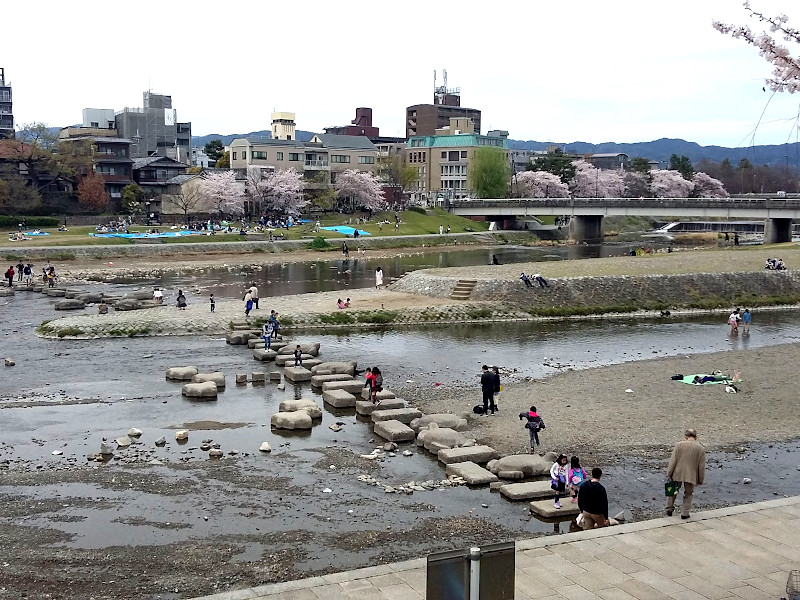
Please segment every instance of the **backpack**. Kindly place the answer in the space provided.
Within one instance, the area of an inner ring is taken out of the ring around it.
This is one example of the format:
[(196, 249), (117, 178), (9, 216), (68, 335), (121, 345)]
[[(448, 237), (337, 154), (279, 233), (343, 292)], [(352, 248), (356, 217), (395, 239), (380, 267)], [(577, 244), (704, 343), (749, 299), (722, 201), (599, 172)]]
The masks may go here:
[(484, 409), (483, 405), (478, 404), (480, 405), (475, 405), (473, 408), (473, 413), (478, 414), (482, 414), (484, 413)]

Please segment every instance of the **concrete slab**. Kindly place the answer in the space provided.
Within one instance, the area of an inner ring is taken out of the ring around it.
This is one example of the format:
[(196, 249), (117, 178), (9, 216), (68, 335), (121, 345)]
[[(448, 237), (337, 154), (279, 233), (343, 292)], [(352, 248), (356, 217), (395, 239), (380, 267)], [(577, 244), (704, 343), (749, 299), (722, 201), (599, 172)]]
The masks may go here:
[(421, 411), (411, 408), (384, 409), (382, 405), (379, 409), (373, 411), (371, 415), (373, 422), (376, 422), (392, 420), (397, 420), (405, 424), (408, 424), (415, 419), (420, 418), (422, 415)]
[(529, 500), (547, 498), (553, 498), (553, 491), (550, 486), (551, 484), (550, 480), (538, 481), (506, 484), (502, 485), (499, 490), (502, 495), (511, 500)]
[(415, 437), (414, 431), (408, 425), (396, 420), (388, 420), (375, 423), (374, 428), (374, 433), (380, 437), (389, 441), (413, 441)]
[(284, 377), (289, 381), (295, 382), (299, 382), (310, 381), (312, 375), (310, 370), (303, 367), (286, 367), (284, 370)]
[(457, 415), (446, 413), (438, 413), (425, 415), (409, 424), (418, 433), (422, 429), (435, 422), (441, 428), (448, 428), (460, 432), (468, 430), (468, 424), (467, 420)]
[(277, 355), (277, 351), (270, 349), (266, 350), (262, 347), (260, 348), (254, 348), (252, 351), (252, 355), (254, 359), (262, 362), (274, 360)]
[(498, 458), (498, 452), (494, 449), (485, 445), (478, 446), (454, 448), (440, 450), (437, 455), (439, 461), (448, 464), (470, 461), (479, 464), (484, 464), (493, 459)]
[(322, 391), (335, 390), (343, 390), (351, 394), (360, 394), (365, 382), (362, 380), (355, 379), (350, 381), (329, 381), (322, 384)]
[(369, 416), (376, 410), (387, 410), (405, 408), (406, 406), (405, 400), (396, 398), (381, 401), (380, 406), (374, 404), (369, 400), (358, 400), (356, 403), (356, 410), (360, 415)]
[(569, 518), (579, 515), (579, 511), (577, 503), (571, 503), (568, 497), (565, 502), (562, 498), (562, 508), (558, 509), (554, 507), (553, 499), (534, 501), (530, 502), (530, 511), (536, 515), (545, 518)]
[(323, 391), (323, 401), (327, 404), (335, 408), (352, 408), (356, 406), (356, 399), (354, 395), (344, 390), (334, 389), (336, 390), (329, 390)]
[[(311, 383), (312, 387), (321, 388), (324, 382), (341, 381), (350, 381), (354, 378), (347, 374), (327, 374), (321, 375), (317, 374), (312, 376)], [(311, 373), (314, 373), (313, 368)]]
[[(385, 400), (397, 398), (396, 397), (395, 393), (389, 390), (385, 389), (376, 394), (377, 400)], [(369, 388), (363, 388), (361, 395), (362, 399), (370, 399), (370, 392)]]
[(485, 485), (498, 480), (497, 476), (473, 462), (469, 461), (449, 464), (446, 467), (446, 474), (461, 477), (470, 485)]
[[(289, 354), (279, 354), (274, 358), (276, 366), (284, 366), (288, 365), (290, 366), (294, 365), (295, 359), (293, 355)], [(302, 354), (301, 357), (304, 363), (314, 358), (309, 354)]]

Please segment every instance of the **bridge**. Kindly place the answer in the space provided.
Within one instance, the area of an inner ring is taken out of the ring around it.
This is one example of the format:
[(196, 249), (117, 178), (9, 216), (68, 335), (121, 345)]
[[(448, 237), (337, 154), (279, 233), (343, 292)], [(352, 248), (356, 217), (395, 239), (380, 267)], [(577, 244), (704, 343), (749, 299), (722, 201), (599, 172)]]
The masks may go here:
[(449, 211), (464, 217), (483, 217), (489, 220), (517, 219), (527, 217), (550, 215), (570, 217), (569, 234), (572, 239), (586, 241), (602, 239), (602, 220), (604, 216), (633, 216), (744, 219), (765, 219), (764, 243), (791, 242), (792, 219), (800, 219), (800, 198), (773, 195), (756, 197), (708, 198), (526, 198), (504, 199), (462, 199), (449, 201)]

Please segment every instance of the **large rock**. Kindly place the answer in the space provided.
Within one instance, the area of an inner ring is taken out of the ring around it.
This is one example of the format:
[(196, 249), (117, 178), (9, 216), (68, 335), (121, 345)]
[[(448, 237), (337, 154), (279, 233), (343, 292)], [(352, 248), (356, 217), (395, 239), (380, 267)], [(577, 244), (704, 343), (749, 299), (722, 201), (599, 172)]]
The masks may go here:
[[(387, 400), (396, 398), (395, 394), (389, 390), (385, 389), (376, 393), (376, 399), (380, 401), (383, 400)], [(362, 399), (370, 399), (370, 389), (366, 387), (362, 389), (361, 394)]]
[(519, 455), (510, 455), (490, 462), (487, 466), (488, 469), (502, 478), (519, 479), (527, 477), (533, 477), (548, 474), (552, 463), (547, 461), (539, 455), (521, 454)]
[(79, 310), (85, 308), (85, 304), (82, 300), (76, 299), (65, 299), (55, 303), (54, 308), (56, 310)]
[(218, 389), (224, 389), (226, 386), (226, 382), (225, 375), (221, 372), (213, 372), (211, 373), (199, 373), (193, 376), (191, 380), (192, 383), (214, 382)]
[(249, 331), (242, 331), (237, 330), (226, 333), (226, 342), (231, 345), (246, 345), (250, 339), (259, 337), (259, 334), (255, 334)]
[(142, 308), (141, 302), (139, 300), (132, 298), (124, 298), (119, 300), (114, 303), (114, 309), (117, 311), (127, 311), (138, 310)]
[(189, 381), (199, 372), (196, 366), (187, 366), (185, 367), (178, 367), (168, 368), (166, 371), (166, 379), (170, 380)]
[(353, 408), (356, 404), (356, 400), (355, 396), (343, 390), (327, 390), (322, 393), (324, 402), (335, 408)]
[[(279, 352), (274, 359), (276, 365), (280, 367), (288, 365), (293, 367), (295, 359), (293, 355), (289, 354), (282, 354)], [(309, 354), (301, 354), (301, 359), (304, 367), (308, 364), (308, 361), (313, 360), (313, 357)]]
[(577, 503), (572, 503), (568, 501), (562, 504), (560, 509), (554, 507), (554, 503), (552, 498), (547, 500), (531, 501), (529, 507), (531, 512), (541, 517), (557, 519), (564, 518), (570, 518), (576, 515), (580, 512)]
[(303, 367), (286, 367), (284, 370), (284, 376), (288, 381), (295, 382), (299, 382), (310, 381), (312, 375), (310, 370)]
[[(305, 343), (300, 345), (300, 349), (303, 354), (308, 354), (312, 356), (317, 356), (319, 353), (320, 343)], [(288, 344), (280, 348), (281, 349), (277, 352), (281, 355), (289, 354), (290, 355), (295, 351), (297, 344), (292, 345)]]
[[(345, 374), (328, 374), (324, 375), (312, 375), (311, 381), (311, 386), (317, 388), (321, 388), (324, 382), (333, 381), (345, 381), (352, 380), (352, 376)], [(312, 368), (312, 374), (314, 373), (314, 368)]]
[(345, 362), (324, 362), (313, 368), (312, 372), (315, 374), (320, 370), (326, 370), (333, 374), (346, 374), (354, 376), (357, 365), (357, 361), (349, 361)]
[(103, 302), (103, 293), (85, 292), (80, 292), (75, 298), (87, 303), (98, 303)]
[(13, 287), (9, 288), (10, 287), (2, 287), (0, 284), (0, 297), (9, 297), (14, 295), (15, 291)]
[(373, 422), (392, 420), (397, 420), (405, 424), (408, 424), (415, 419), (420, 418), (422, 415), (421, 411), (411, 408), (385, 409), (381, 408), (373, 411), (371, 415)]
[(175, 437), (176, 441), (184, 441), (188, 440), (189, 435), (189, 431), (187, 430), (177, 430), (175, 433)]
[(322, 411), (315, 401), (307, 398), (302, 398), (298, 400), (290, 400), (282, 401), (279, 406), (279, 412), (286, 412), (305, 411), (314, 419), (322, 419)]
[(474, 438), (469, 438), (461, 433), (449, 428), (440, 428), (433, 422), (429, 427), (419, 432), (417, 439), (417, 445), (422, 446), (427, 450), (438, 455), (439, 450), (461, 447), (468, 447), (476, 445)]
[(253, 349), (252, 355), (254, 359), (262, 362), (271, 361), (275, 359), (277, 355), (277, 351), (270, 349), (265, 349), (262, 347)]
[(470, 461), (479, 464), (484, 464), (498, 457), (498, 452), (489, 446), (479, 445), (480, 446), (460, 447), (440, 450), (437, 455), (440, 462), (447, 464)]
[(553, 498), (553, 491), (551, 488), (551, 482), (549, 479), (544, 481), (536, 481), (506, 484), (501, 486), (499, 490), (501, 494), (510, 500), (529, 500), (547, 498)]
[(50, 297), (65, 297), (66, 293), (66, 289), (52, 288), (46, 288), (44, 291), (45, 294)]
[(366, 383), (362, 380), (355, 379), (350, 381), (332, 381), (324, 382), (322, 386), (322, 391), (343, 390), (352, 394), (359, 394)]
[(464, 462), (449, 464), (446, 467), (446, 474), (449, 476), (455, 476), (463, 478), (469, 485), (485, 485), (498, 480), (497, 476), (473, 462), (468, 461)]
[(411, 441), (415, 439), (415, 435), (413, 430), (405, 424), (396, 420), (389, 420), (375, 423), (374, 428), (374, 433), (384, 439), (395, 442), (400, 441)]
[[(464, 431), (469, 428), (467, 420), (456, 415), (445, 413), (437, 413), (425, 415), (411, 422), (410, 426), (417, 432), (425, 428), (434, 423), (441, 428), (448, 428), (457, 431)], [(382, 406), (386, 403), (383, 401)]]
[(217, 398), (218, 390), (216, 383), (211, 381), (200, 383), (190, 383), (182, 385), (182, 395), (194, 398), (202, 398), (215, 399)]
[(375, 410), (385, 410), (405, 408), (407, 403), (402, 399), (391, 399), (387, 400), (381, 401), (380, 406), (369, 400), (358, 400), (356, 403), (356, 410), (358, 414), (365, 416), (371, 416)]
[(279, 429), (295, 429), (306, 430), (311, 429), (313, 425), (312, 418), (307, 412), (303, 410), (289, 412), (279, 412), (272, 415), (271, 420), (272, 427)]

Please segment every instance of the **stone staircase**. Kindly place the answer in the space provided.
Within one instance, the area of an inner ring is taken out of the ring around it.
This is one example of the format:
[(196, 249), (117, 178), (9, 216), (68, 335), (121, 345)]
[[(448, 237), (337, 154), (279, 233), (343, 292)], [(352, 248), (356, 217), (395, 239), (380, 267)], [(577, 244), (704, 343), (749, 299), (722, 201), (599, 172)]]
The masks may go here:
[(450, 295), (450, 298), (456, 300), (468, 300), (478, 280), (459, 280)]

